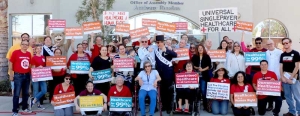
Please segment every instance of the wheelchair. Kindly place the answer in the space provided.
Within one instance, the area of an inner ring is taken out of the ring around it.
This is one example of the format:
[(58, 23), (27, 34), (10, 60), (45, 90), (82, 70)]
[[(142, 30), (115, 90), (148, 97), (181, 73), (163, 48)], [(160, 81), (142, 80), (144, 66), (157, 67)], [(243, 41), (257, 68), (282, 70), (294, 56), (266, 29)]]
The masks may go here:
[[(133, 115), (134, 116), (138, 116), (138, 112), (139, 108), (138, 103), (138, 94), (139, 88), (138, 90), (139, 85), (138, 82), (135, 81), (134, 92), (134, 97), (133, 95), (134, 99), (132, 100), (134, 100)], [(158, 107), (157, 109), (159, 110), (160, 116), (162, 116), (162, 109), (161, 111), (162, 107), (160, 93), (160, 80), (157, 84), (157, 94), (158, 92), (157, 97), (157, 102), (156, 107)], [(150, 111), (146, 112), (148, 111), (145, 112), (147, 113)]]
[[(173, 90), (173, 96), (171, 105), (172, 107), (171, 111), (170, 116), (173, 116), (177, 114), (184, 115), (200, 116), (200, 112), (199, 114), (200, 108), (200, 104), (199, 100), (200, 101), (198, 96), (199, 94), (199, 88), (200, 87), (196, 88), (194, 92), (197, 92), (194, 94), (195, 96), (194, 100), (189, 99), (189, 111), (190, 109), (189, 113), (183, 113), (175, 112), (175, 108), (176, 110), (178, 106), (177, 100), (178, 102), (176, 89), (176, 85), (174, 82), (171, 87), (169, 88)], [(185, 100), (181, 100), (183, 101)], [(181, 102), (183, 103), (185, 102)]]

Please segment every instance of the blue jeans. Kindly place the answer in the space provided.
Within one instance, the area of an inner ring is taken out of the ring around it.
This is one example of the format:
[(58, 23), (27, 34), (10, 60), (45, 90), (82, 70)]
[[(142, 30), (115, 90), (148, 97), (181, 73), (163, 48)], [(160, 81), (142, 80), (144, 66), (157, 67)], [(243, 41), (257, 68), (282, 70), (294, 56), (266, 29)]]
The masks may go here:
[(141, 116), (147, 115), (145, 113), (145, 98), (147, 94), (150, 98), (150, 115), (154, 115), (155, 110), (156, 102), (157, 91), (153, 90), (148, 91), (141, 89), (139, 92), (139, 97), (138, 95), (139, 99), (138, 97), (139, 101), (139, 104), (141, 112)]
[(207, 90), (206, 92), (207, 88), (207, 82), (202, 78), (204, 77), (200, 78), (199, 85), (200, 83), (199, 88), (200, 86), (200, 91), (202, 96), (203, 104), (204, 109), (207, 109), (207, 103), (208, 105), (206, 95)]
[[(32, 82), (33, 88), (33, 94), (35, 98), (37, 101), (36, 101), (37, 103), (40, 99), (40, 98), (44, 96), (47, 91), (47, 85), (45, 81), (41, 81), (37, 82)], [(41, 89), (40, 93), (39, 91), (39, 86)]]
[(226, 100), (212, 100), (212, 106), (211, 104), (212, 112), (214, 115), (220, 115), (218, 114), (225, 115), (228, 113), (228, 102), (230, 101)]
[[(300, 87), (299, 89), (300, 85), (300, 84), (298, 80), (297, 80), (295, 84), (291, 84), (283, 83), (282, 84), (284, 92), (284, 95), (286, 99), (286, 101), (289, 107), (289, 112), (295, 115), (296, 114), (296, 110), (297, 110), (299, 115), (300, 113)], [(296, 108), (294, 105), (296, 101)]]
[(28, 108), (28, 104), (27, 103), (29, 96), (29, 87), (31, 79), (30, 78), (30, 73), (23, 74), (17, 73), (15, 71), (14, 76), (14, 88), (13, 103), (13, 107), (12, 112), (17, 113), (18, 113), (19, 103), (19, 98), (21, 90), (22, 90), (22, 110), (24, 110)]

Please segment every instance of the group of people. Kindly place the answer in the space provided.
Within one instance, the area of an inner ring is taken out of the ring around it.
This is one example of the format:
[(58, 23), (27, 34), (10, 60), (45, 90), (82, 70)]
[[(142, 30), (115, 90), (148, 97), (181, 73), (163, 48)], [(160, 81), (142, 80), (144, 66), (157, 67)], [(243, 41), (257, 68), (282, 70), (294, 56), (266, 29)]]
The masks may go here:
[[(258, 114), (263, 115), (268, 111), (272, 110), (275, 116), (279, 114), (282, 103), (283, 96), (289, 106), (289, 112), (283, 116), (291, 116), (300, 115), (300, 95), (298, 78), (300, 57), (299, 53), (291, 48), (292, 40), (288, 38), (282, 38), (283, 50), (276, 48), (272, 40), (267, 40), (267, 49), (263, 48), (263, 40), (259, 37), (255, 39), (255, 49), (250, 45), (245, 45), (243, 36), (240, 42), (235, 42), (225, 36), (217, 49), (226, 51), (226, 62), (212, 62), (212, 60), (207, 52), (212, 46), (212, 42), (209, 38), (204, 42), (197, 45), (188, 42), (188, 35), (184, 34), (181, 37), (179, 43), (174, 42), (163, 35), (156, 35), (150, 39), (143, 35), (138, 42), (131, 43), (130, 38), (118, 37), (118, 41), (113, 41), (105, 46), (101, 37), (91, 33), (91, 41), (84, 40), (75, 47), (74, 40), (70, 40), (73, 54), (68, 58), (67, 67), (59, 69), (52, 69), (53, 80), (45, 81), (32, 82), (30, 68), (46, 67), (46, 56), (62, 56), (62, 51), (55, 45), (52, 46), (52, 39), (49, 35), (44, 38), (44, 45), (32, 47), (29, 34), (25, 33), (21, 35), (21, 44), (17, 44), (11, 47), (7, 54), (7, 58), (9, 61), (9, 75), (12, 82), (13, 98), (13, 116), (17, 116), (18, 114), (20, 95), (22, 98), (22, 111), (28, 113), (32, 113), (31, 108), (35, 106), (40, 109), (44, 109), (42, 106), (45, 94), (49, 91), (49, 99), (53, 105), (57, 104), (53, 101), (53, 95), (71, 92), (75, 92), (76, 97), (74, 101), (76, 110), (81, 112), (85, 116), (88, 112), (81, 111), (79, 105), (78, 100), (80, 96), (99, 95), (103, 96), (104, 103), (103, 111), (108, 110), (110, 99), (111, 96), (124, 97), (131, 97), (134, 90), (134, 82), (136, 81), (140, 84), (140, 89), (138, 93), (138, 102), (141, 116), (145, 116), (145, 98), (149, 95), (150, 103), (150, 116), (154, 115), (156, 104), (157, 94), (161, 95), (162, 110), (170, 113), (172, 109), (171, 105), (173, 92), (170, 88), (173, 84), (175, 80), (175, 73), (199, 73), (199, 87), (200, 93), (203, 103), (204, 110), (217, 114), (227, 115), (229, 103), (231, 103), (233, 112), (235, 116), (248, 116), (255, 112), (252, 107), (235, 107), (233, 94), (237, 92), (253, 92), (257, 90), (257, 80), (265, 80), (282, 81), (282, 96), (268, 96), (258, 95)], [(212, 99), (206, 99), (207, 82), (228, 83), (231, 85), (230, 90), (230, 100)], [(191, 93), (195, 93), (196, 88), (188, 87), (188, 88), (176, 88), (178, 103), (178, 108), (173, 112), (190, 112), (189, 105), (192, 100)], [(261, 61), (259, 66), (246, 66), (244, 52), (266, 52), (267, 58)], [(86, 61), (90, 62), (89, 74), (68, 74), (67, 71), (70, 67), (72, 61)], [(134, 71), (114, 71), (113, 61), (120, 58), (134, 58)], [(94, 78), (90, 72), (111, 69), (113, 73), (111, 77), (115, 77), (115, 82), (93, 83)], [(177, 53), (173, 51), (179, 48), (189, 48), (189, 60), (171, 60), (177, 57)], [(56, 116), (69, 116), (73, 115), (73, 107), (58, 109), (54, 110)], [(29, 92), (32, 84), (33, 92), (31, 98)], [(157, 93), (158, 82), (160, 82), (160, 93)], [(103, 110), (98, 110), (95, 114), (100, 115)], [(272, 107), (275, 100), (275, 108)], [(185, 101), (185, 107), (181, 107)], [(286, 76), (289, 73), (290, 77)]]

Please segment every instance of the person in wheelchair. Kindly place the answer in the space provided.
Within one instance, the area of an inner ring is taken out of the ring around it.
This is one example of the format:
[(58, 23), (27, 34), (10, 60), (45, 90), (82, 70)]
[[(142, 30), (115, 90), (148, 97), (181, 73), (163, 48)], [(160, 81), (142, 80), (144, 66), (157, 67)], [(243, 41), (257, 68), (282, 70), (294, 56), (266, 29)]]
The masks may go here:
[[(110, 106), (110, 97), (132, 97), (132, 95), (129, 88), (128, 87), (123, 85), (124, 83), (124, 78), (120, 76), (117, 76), (116, 79), (116, 85), (111, 87), (108, 94), (108, 106)], [(109, 114), (109, 116), (130, 116), (131, 114), (131, 112), (115, 111), (110, 111)]]
[(90, 96), (99, 95), (103, 96), (104, 103), (103, 106), (103, 111), (106, 111), (107, 109), (107, 96), (100, 91), (96, 89), (94, 89), (94, 86), (93, 81), (87, 81), (86, 84), (86, 89), (80, 92), (80, 94), (75, 98), (74, 103), (76, 108), (76, 112), (77, 111), (81, 112), (81, 115), (86, 116), (88, 114), (92, 114), (96, 113), (97, 116), (100, 116), (102, 112), (102, 110), (97, 111), (93, 112), (95, 111), (91, 111), (85, 112), (86, 111), (81, 111), (79, 105), (79, 100), (80, 96)]
[(157, 82), (161, 80), (161, 78), (159, 75), (157, 70), (152, 70), (152, 66), (150, 62), (149, 61), (145, 61), (143, 67), (144, 65), (144, 70), (140, 72), (138, 76), (135, 79), (135, 81), (138, 81), (140, 86), (141, 86), (140, 88), (138, 97), (140, 109), (141, 111), (141, 116), (146, 116), (145, 111), (145, 98), (147, 94), (150, 98), (150, 116), (154, 116), (155, 109), (156, 105), (157, 89)]
[[(192, 95), (196, 93), (196, 88), (190, 87), (188, 88), (178, 88), (176, 89), (177, 93), (178, 104), (178, 108), (175, 111), (175, 112), (180, 113), (182, 112), (182, 100), (186, 101), (185, 102), (185, 106), (183, 111), (184, 113), (188, 113), (190, 112), (189, 107), (190, 106), (189, 103), (190, 103), (189, 100), (191, 100), (195, 97)], [(184, 66), (185, 71), (181, 72), (182, 73), (190, 73), (194, 72), (193, 70), (193, 66), (192, 62), (188, 61), (190, 62), (187, 62)]]

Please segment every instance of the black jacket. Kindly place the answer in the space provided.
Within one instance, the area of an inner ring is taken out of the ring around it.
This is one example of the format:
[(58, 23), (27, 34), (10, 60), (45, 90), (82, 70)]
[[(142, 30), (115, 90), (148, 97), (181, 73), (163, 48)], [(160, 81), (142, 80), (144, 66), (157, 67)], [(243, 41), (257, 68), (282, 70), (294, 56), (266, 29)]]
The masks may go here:
[[(209, 55), (203, 55), (201, 63), (201, 66), (199, 66), (200, 64), (200, 59), (199, 55), (194, 55), (192, 58), (192, 62), (194, 66), (204, 68), (206, 68), (208, 66), (210, 70), (211, 68), (211, 59)], [(203, 71), (202, 74), (203, 77), (202, 78), (206, 81), (208, 82), (210, 79), (209, 74), (209, 70), (205, 70), (207, 71)]]

